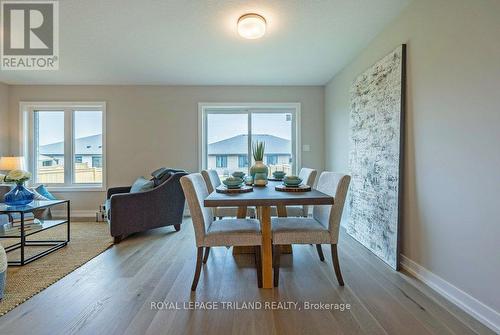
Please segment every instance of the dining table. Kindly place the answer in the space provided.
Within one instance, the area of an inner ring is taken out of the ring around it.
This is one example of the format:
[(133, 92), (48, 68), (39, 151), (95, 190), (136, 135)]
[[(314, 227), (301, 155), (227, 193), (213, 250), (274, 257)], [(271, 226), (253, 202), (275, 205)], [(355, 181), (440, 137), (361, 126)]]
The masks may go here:
[(204, 199), (204, 207), (238, 207), (238, 218), (245, 218), (248, 206), (254, 206), (257, 210), (257, 218), (260, 222), (262, 238), (261, 252), (262, 276), (262, 288), (273, 288), (272, 245), (271, 216), (271, 207), (276, 205), (278, 217), (287, 217), (286, 206), (297, 205), (333, 205), (334, 198), (313, 188), (309, 191), (303, 192), (288, 192), (278, 191), (274, 188), (283, 182), (269, 181), (266, 186), (253, 186), (252, 192), (238, 193), (219, 193), (215, 191), (210, 194)]

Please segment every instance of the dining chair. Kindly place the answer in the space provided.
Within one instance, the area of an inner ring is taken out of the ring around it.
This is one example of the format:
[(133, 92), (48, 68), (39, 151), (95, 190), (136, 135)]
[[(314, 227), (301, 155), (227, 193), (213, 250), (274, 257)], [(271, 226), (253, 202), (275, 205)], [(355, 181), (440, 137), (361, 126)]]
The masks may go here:
[(273, 261), (274, 273), (274, 286), (278, 286), (279, 278), (280, 249), (279, 245), (294, 244), (316, 244), (317, 250), (321, 261), (325, 261), (324, 260), (321, 244), (330, 244), (333, 266), (339, 285), (344, 287), (344, 282), (342, 276), (339, 263), (337, 247), (339, 232), (340, 222), (350, 182), (351, 176), (333, 172), (322, 172), (319, 178), (317, 186), (317, 190), (334, 197), (334, 201), (332, 205), (313, 205), (313, 216), (310, 218), (272, 218)]
[[(313, 187), (317, 174), (317, 170), (309, 168), (301, 168), (299, 173), (299, 177), (303, 180), (304, 184)], [(302, 206), (286, 206), (287, 216), (292, 217), (307, 217), (309, 213), (309, 205), (304, 205)], [(271, 207), (271, 215), (276, 216), (278, 215), (276, 207)]]
[(209, 194), (204, 179), (200, 173), (195, 173), (181, 177), (180, 182), (188, 204), (194, 228), (197, 251), (197, 257), (195, 275), (192, 283), (191, 290), (195, 291), (199, 280), (202, 264), (207, 262), (211, 247), (222, 246), (255, 246), (255, 259), (257, 271), (258, 287), (262, 287), (261, 262), (261, 256), (260, 247), (262, 243), (262, 239), (259, 220), (253, 219), (231, 219), (213, 220), (211, 209), (203, 206), (203, 201)]
[[(221, 183), (220, 179), (216, 170), (202, 170), (201, 173), (206, 184), (209, 194), (213, 192)], [(236, 217), (238, 212), (238, 207), (216, 207), (212, 209), (214, 218), (218, 217), (220, 220), (224, 217)], [(253, 207), (248, 207), (247, 210), (246, 216), (252, 218), (256, 218), (256, 209)]]

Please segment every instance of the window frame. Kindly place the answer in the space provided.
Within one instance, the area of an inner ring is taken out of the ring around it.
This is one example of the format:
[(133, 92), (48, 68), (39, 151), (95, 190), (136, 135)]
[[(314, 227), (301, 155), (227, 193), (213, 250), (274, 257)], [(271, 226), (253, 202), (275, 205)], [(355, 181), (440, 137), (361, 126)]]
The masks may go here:
[[(96, 191), (100, 192), (106, 191), (107, 187), (106, 158), (106, 102), (27, 102), (23, 101), (19, 103), (20, 117), (20, 130), (19, 135), (20, 151), (25, 158), (25, 165), (34, 176), (36, 172), (35, 142), (34, 133), (34, 116), (36, 111), (64, 111), (64, 148), (64, 177), (65, 183), (59, 184), (46, 184), (49, 190), (59, 192)], [(74, 128), (73, 117), (75, 111), (95, 111), (97, 110), (102, 111), (102, 183), (75, 183), (74, 180)], [(36, 186), (41, 184), (35, 182), (35, 175), (30, 181), (31, 186)]]
[[(198, 142), (198, 165), (200, 170), (207, 169), (208, 162), (207, 159), (208, 146), (207, 139), (207, 116), (212, 113), (217, 114), (244, 114), (248, 115), (247, 127), (248, 134), (251, 135), (252, 115), (258, 113), (269, 114), (282, 112), (286, 112), (292, 114), (292, 158), (292, 169), (296, 175), (301, 167), (301, 103), (292, 103), (288, 102), (282, 103), (210, 103), (200, 102), (198, 105), (198, 130), (199, 135)], [(248, 170), (253, 163), (251, 149), (251, 140), (249, 135), (248, 145)]]

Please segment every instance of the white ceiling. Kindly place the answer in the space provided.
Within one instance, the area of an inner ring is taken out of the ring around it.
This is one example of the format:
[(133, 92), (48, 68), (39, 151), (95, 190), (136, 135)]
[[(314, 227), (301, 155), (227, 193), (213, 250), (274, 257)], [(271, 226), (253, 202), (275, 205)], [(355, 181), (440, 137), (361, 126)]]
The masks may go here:
[[(60, 0), (60, 69), (56, 71), (0, 71), (0, 81), (12, 84), (159, 84), (182, 85), (322, 85), (341, 69), (385, 27), (411, 0), (268, 0), (264, 1), (218, 0)], [(248, 12), (263, 14), (269, 24), (267, 34), (260, 40), (245, 40), (237, 35), (236, 24), (238, 17)]]

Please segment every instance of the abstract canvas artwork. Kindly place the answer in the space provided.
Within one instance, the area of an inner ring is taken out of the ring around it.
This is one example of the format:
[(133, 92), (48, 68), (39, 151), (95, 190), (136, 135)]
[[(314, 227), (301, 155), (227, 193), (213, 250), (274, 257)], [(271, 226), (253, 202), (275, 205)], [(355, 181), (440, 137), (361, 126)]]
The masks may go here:
[(399, 241), (398, 237), (401, 207), (402, 155), (403, 125), (405, 98), (405, 69), (406, 47), (402, 45), (379, 61), (355, 79), (351, 89), (350, 137), (351, 143), (349, 162), (350, 172), (352, 176), (349, 201), (350, 217), (346, 228), (348, 233), (396, 270), (399, 268)]

